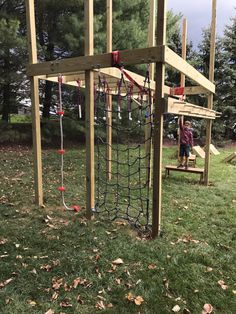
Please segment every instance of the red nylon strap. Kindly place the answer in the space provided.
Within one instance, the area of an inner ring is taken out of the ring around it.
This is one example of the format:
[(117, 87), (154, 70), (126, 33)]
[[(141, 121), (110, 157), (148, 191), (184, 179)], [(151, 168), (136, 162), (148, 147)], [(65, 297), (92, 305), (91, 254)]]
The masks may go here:
[(58, 78), (58, 82), (62, 84), (63, 83), (63, 79), (62, 75), (59, 75)]
[(57, 111), (57, 114), (62, 116), (63, 114), (64, 116), (64, 111)]
[(111, 62), (112, 66), (119, 67), (121, 66), (120, 59), (120, 52), (118, 51), (114, 51), (112, 52), (111, 53)]
[(177, 87), (175, 88), (170, 88), (170, 95), (182, 95), (180, 96), (184, 95), (184, 87)]
[(65, 187), (61, 186), (62, 187), (58, 187), (58, 189), (60, 192), (64, 192), (65, 191)]
[(58, 154), (63, 155), (65, 154), (65, 150), (64, 149), (60, 149), (59, 151), (58, 149)]
[(121, 69), (122, 73), (126, 76), (127, 79), (137, 87), (139, 87), (137, 88), (141, 91), (143, 91), (143, 89), (130, 75), (123, 69)]

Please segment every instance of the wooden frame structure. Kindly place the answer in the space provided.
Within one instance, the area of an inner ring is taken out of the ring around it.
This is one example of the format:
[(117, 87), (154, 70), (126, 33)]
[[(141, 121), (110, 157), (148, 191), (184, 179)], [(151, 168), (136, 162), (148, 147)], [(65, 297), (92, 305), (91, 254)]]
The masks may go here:
[[(172, 50), (166, 46), (166, 0), (158, 0), (156, 31), (156, 46), (154, 40), (154, 35), (152, 35), (147, 48), (127, 50), (120, 51), (120, 58), (124, 66), (147, 63), (152, 65), (152, 76), (154, 76), (154, 68), (156, 64), (155, 80), (151, 80), (151, 87), (155, 95), (154, 111), (153, 162), (153, 198), (152, 221), (152, 237), (156, 236), (160, 233), (162, 198), (162, 160), (163, 114), (170, 113), (204, 118), (208, 119), (206, 159), (204, 179), (208, 185), (210, 155), (209, 150), (211, 139), (211, 125), (217, 114), (213, 109), (213, 95), (215, 91), (214, 78), (215, 28), (216, 10), (216, 0), (212, 0), (212, 28), (210, 57), (210, 71), (209, 80), (205, 77)], [(107, 12), (108, 16), (107, 23), (108, 32), (107, 43), (107, 52), (102, 54), (94, 55), (93, 30), (93, 0), (85, 0), (85, 55), (80, 57), (38, 63), (37, 56), (34, 0), (26, 0), (26, 7), (29, 53), (29, 64), (27, 68), (27, 74), (30, 78), (31, 84), (32, 115), (33, 127), (34, 170), (35, 176), (35, 200), (37, 205), (43, 205), (42, 169), (41, 146), (38, 79), (56, 81), (59, 74), (63, 75), (66, 84), (75, 85), (79, 76), (82, 86), (86, 87), (86, 188), (87, 192), (86, 199), (86, 206), (87, 218), (91, 217), (94, 204), (94, 104), (93, 85), (99, 71), (106, 75), (112, 93), (115, 93), (116, 83), (116, 78), (120, 77), (120, 70), (111, 66), (112, 36), (112, 0), (107, 0)], [(202, 93), (208, 96), (208, 108), (201, 107), (170, 97), (170, 88), (165, 85), (165, 67), (166, 63), (181, 73), (181, 85), (183, 85), (185, 76), (189, 77), (198, 86), (185, 87), (185, 95)], [(134, 80), (143, 86), (143, 77), (134, 73), (131, 73)], [(155, 13), (155, 0), (150, 0), (151, 8)], [(107, 134), (111, 142), (111, 130), (107, 129)], [(150, 29), (155, 29), (154, 24), (150, 24)], [(108, 155), (112, 153), (108, 151)]]

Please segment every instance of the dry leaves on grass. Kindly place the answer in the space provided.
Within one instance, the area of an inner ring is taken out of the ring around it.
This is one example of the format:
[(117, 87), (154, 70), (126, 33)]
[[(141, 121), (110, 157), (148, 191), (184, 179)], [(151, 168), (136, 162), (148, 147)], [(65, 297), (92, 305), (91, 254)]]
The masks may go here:
[(213, 306), (210, 304), (205, 304), (203, 307), (202, 314), (209, 314), (213, 312), (214, 310)]
[(180, 311), (181, 309), (179, 305), (175, 305), (172, 309), (172, 311), (176, 313)]
[(124, 264), (123, 260), (120, 258), (117, 259), (111, 262), (113, 263), (111, 264), (118, 265)]
[(70, 300), (62, 300), (64, 301), (60, 302), (60, 307), (65, 308), (72, 307), (72, 303), (71, 305)]
[(3, 288), (13, 280), (13, 278), (10, 278), (4, 281), (0, 282), (0, 289)]
[(54, 314), (56, 312), (50, 309), (48, 311), (43, 314)]
[(125, 297), (128, 301), (133, 302), (138, 306), (140, 306), (144, 301), (143, 297), (141, 296), (137, 296), (133, 295), (130, 291)]
[(97, 309), (102, 310), (106, 309), (107, 308), (111, 308), (114, 306), (112, 305), (114, 304), (110, 303), (106, 305), (101, 299), (101, 301), (97, 302), (95, 306)]
[(149, 266), (148, 264), (148, 269), (156, 269), (158, 267), (154, 264), (150, 264)]
[(219, 280), (217, 283), (220, 285), (223, 290), (225, 290), (229, 288), (228, 285), (227, 286), (223, 280)]

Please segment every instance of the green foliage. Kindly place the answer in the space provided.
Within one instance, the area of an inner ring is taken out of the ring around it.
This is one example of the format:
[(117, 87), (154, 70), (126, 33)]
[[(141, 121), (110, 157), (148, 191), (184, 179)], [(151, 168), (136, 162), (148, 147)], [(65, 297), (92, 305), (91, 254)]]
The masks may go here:
[(26, 42), (24, 37), (21, 33), (21, 26), (17, 15), (21, 10), (21, 2), (13, 1), (6, 1), (1, 3), (0, 20), (0, 92), (0, 111), (2, 114), (2, 120), (9, 121), (10, 112), (16, 112), (17, 103), (21, 99), (25, 97), (25, 91), (27, 88), (27, 84), (25, 83), (24, 68), (26, 53)]

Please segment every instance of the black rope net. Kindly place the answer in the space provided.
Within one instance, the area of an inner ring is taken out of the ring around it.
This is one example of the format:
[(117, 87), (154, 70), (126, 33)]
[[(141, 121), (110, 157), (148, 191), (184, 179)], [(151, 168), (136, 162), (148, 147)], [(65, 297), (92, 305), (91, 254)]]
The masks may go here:
[[(134, 81), (128, 82), (124, 80), (124, 74), (121, 69), (121, 77), (117, 84), (117, 93), (113, 98), (111, 109), (108, 102), (108, 96), (110, 92), (108, 84), (105, 78), (99, 75), (99, 81), (95, 89), (95, 128), (96, 150), (96, 199), (95, 212), (104, 215), (110, 220), (121, 219), (127, 220), (129, 223), (143, 231), (150, 232), (150, 214), (151, 202), (150, 179), (150, 168), (151, 150), (145, 150), (145, 146), (151, 143), (152, 131), (152, 115), (151, 107), (152, 99), (148, 70), (144, 83), (144, 87), (140, 88), (138, 95), (134, 96), (133, 92), (134, 88)], [(112, 146), (107, 140), (106, 131), (108, 127), (112, 127)], [(111, 145), (112, 153), (112, 158), (109, 160), (107, 149)], [(107, 170), (107, 162), (111, 162), (111, 171)], [(107, 119), (110, 114), (112, 114), (112, 120)]]

